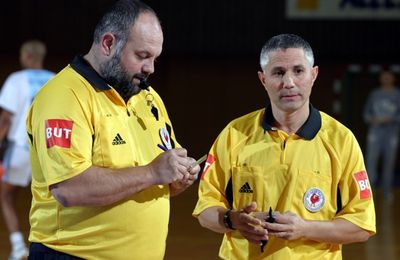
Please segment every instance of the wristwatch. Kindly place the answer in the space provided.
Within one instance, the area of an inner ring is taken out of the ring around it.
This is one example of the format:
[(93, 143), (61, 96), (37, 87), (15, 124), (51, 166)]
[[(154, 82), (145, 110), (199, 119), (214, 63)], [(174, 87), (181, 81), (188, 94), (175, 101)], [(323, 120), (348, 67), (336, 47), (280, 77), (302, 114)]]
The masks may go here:
[(231, 211), (233, 210), (229, 209), (230, 210), (226, 211), (223, 217), (223, 221), (226, 228), (233, 230), (235, 230), (235, 228), (233, 228), (232, 223), (230, 217)]

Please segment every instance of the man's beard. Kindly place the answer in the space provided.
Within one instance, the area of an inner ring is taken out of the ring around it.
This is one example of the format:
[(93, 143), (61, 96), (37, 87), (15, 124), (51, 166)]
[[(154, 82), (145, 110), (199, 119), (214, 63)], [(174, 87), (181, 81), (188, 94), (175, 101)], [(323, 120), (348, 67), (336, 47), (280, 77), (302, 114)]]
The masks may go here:
[(116, 90), (126, 102), (134, 95), (140, 92), (140, 89), (138, 85), (133, 85), (133, 78), (136, 78), (140, 80), (145, 80), (147, 76), (142, 74), (135, 74), (130, 76), (123, 67), (120, 61), (120, 54), (115, 54), (110, 60), (105, 62), (101, 64), (99, 69), (100, 74), (106, 82), (115, 88)]

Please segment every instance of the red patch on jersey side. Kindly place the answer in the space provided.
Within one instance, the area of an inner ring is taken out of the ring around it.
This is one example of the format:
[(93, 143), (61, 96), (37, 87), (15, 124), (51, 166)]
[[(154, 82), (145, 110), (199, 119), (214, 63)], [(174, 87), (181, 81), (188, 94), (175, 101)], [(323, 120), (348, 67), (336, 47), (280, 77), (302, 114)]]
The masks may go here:
[(205, 174), (208, 170), (211, 165), (215, 162), (215, 158), (212, 154), (208, 154), (208, 155), (203, 171), (200, 179), (202, 180), (203, 179)]
[(47, 148), (52, 148), (50, 147), (57, 146), (66, 148), (70, 148), (71, 144), (72, 129), (73, 125), (73, 121), (60, 119), (47, 119), (49, 120), (45, 120), (45, 131)]
[(361, 172), (354, 173), (354, 176), (358, 184), (360, 191), (360, 198), (362, 199), (366, 199), (371, 198), (371, 194), (372, 196), (370, 185), (367, 174), (365, 171), (361, 171)]

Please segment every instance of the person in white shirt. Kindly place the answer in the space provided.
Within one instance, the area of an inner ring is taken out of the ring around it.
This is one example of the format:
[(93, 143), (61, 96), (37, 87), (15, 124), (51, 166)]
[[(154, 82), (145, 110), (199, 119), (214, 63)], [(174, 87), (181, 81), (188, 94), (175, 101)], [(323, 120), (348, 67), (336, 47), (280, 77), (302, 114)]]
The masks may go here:
[(1, 204), (5, 223), (10, 234), (10, 240), (12, 249), (9, 260), (21, 259), (27, 256), (27, 250), (23, 235), (20, 230), (19, 223), (16, 211), (15, 199), (19, 187), (26, 187), (31, 181), (30, 171), (29, 150), (27, 142), (26, 126), (26, 118), (27, 112), (35, 95), (39, 90), (55, 73), (43, 69), (43, 61), (46, 54), (46, 48), (45, 44), (37, 40), (31, 40), (22, 44), (20, 51), (20, 63), (23, 69), (13, 73), (8, 76), (0, 92), (0, 106), (2, 110), (0, 116), (0, 144), (7, 139), (7, 148), (3, 160), (3, 164), (5, 171), (1, 183)]

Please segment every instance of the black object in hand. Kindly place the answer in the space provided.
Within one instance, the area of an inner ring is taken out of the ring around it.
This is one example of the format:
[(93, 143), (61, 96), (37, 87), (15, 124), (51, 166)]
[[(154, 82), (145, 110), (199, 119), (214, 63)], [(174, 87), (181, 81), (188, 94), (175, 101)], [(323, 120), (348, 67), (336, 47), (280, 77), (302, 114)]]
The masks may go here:
[[(272, 209), (270, 206), (268, 216), (266, 220), (265, 221), (269, 223), (274, 223), (275, 221), (275, 219), (272, 214)], [(268, 242), (268, 240), (262, 240), (260, 246), (261, 252), (264, 252), (264, 248)]]

